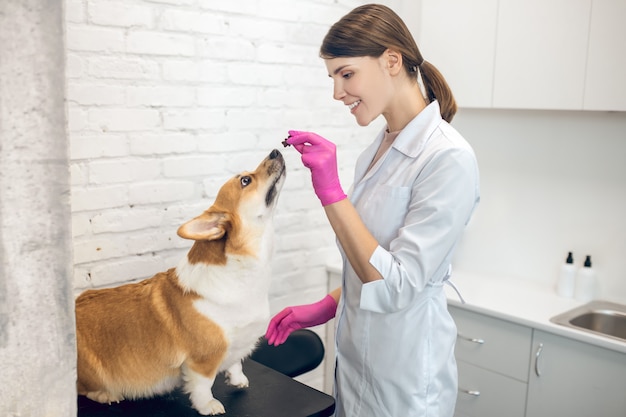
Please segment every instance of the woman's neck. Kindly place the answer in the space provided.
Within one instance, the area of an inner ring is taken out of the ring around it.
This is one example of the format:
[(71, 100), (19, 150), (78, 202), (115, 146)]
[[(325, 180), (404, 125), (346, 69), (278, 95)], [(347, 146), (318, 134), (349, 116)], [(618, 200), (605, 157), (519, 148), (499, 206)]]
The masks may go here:
[(392, 132), (400, 131), (412, 120), (428, 105), (424, 98), (417, 82), (410, 82), (408, 88), (406, 84), (398, 89), (392, 105), (390, 105), (387, 111), (383, 112), (383, 116), (385, 117), (389, 131)]

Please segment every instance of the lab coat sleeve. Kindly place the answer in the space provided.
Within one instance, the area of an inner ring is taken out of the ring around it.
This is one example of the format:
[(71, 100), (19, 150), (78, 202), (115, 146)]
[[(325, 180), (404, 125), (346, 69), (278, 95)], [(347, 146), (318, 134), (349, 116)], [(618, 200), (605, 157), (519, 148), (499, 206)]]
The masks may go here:
[(411, 199), (404, 222), (397, 235), (391, 242), (388, 249), (378, 246), (368, 261), (379, 271), (384, 279), (364, 284), (361, 292), (360, 307), (365, 310), (381, 313), (392, 313), (403, 309), (415, 302), (428, 284), (440, 285), (447, 272), (454, 248), (479, 199), (478, 186), (478, 172), (475, 157), (471, 150), (463, 148), (452, 148), (437, 152), (425, 165), (412, 186)]

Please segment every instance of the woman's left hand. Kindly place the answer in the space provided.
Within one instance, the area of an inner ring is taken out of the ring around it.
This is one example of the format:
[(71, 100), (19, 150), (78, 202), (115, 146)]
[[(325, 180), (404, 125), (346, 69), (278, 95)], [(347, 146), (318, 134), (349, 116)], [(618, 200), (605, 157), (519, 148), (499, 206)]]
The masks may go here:
[(323, 206), (332, 204), (347, 198), (339, 182), (337, 165), (336, 150), (335, 144), (312, 132), (303, 132), (291, 130), (287, 139), (287, 143), (293, 145), (302, 155), (302, 162), (311, 171), (313, 187)]

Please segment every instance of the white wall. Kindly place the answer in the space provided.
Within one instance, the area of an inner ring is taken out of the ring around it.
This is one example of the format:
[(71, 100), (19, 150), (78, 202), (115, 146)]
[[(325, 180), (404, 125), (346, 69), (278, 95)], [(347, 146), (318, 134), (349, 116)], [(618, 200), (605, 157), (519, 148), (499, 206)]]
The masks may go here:
[(601, 285), (601, 297), (620, 302), (626, 302), (626, 173), (626, 113), (547, 111), (522, 111), (461, 109), (453, 122), (471, 143), (477, 154), (481, 175), (482, 201), (465, 235), (456, 260), (455, 268), (499, 276), (526, 279), (550, 285), (556, 282), (559, 267), (564, 261), (568, 251), (573, 251), (577, 266), (581, 266), (586, 254), (590, 254)]

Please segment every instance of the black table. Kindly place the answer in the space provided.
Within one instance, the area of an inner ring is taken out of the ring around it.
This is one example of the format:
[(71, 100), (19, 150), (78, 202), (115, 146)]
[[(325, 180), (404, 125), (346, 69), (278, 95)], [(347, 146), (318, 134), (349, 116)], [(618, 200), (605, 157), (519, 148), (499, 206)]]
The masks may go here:
[[(222, 417), (327, 417), (333, 414), (335, 406), (334, 399), (330, 396), (312, 388), (248, 358), (244, 363), (244, 371), (250, 382), (250, 386), (241, 390), (225, 384), (223, 373), (218, 375), (212, 389), (213, 396), (224, 404), (226, 412)], [(178, 389), (168, 395), (142, 400), (131, 401), (127, 400), (111, 405), (96, 403), (82, 396), (78, 396), (78, 417), (197, 417), (201, 415), (191, 405), (188, 395)]]

